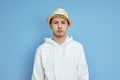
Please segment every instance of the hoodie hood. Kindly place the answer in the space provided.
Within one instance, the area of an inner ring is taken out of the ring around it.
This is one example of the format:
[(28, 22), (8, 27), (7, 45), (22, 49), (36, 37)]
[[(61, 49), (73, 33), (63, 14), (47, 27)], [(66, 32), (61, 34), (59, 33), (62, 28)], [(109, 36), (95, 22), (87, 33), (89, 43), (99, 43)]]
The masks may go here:
[(51, 39), (53, 38), (45, 38), (45, 43), (56, 46), (64, 46), (71, 42), (72, 40), (73, 42), (73, 40), (72, 36), (67, 36), (65, 40), (65, 42), (60, 45), (53, 40)]

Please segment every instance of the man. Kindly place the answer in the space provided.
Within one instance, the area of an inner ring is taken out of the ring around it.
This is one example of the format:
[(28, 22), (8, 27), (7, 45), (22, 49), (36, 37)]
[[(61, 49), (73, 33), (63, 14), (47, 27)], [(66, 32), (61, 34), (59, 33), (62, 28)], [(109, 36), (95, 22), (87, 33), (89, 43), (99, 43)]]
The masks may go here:
[(50, 27), (53, 32), (53, 36), (50, 38), (46, 38), (44, 43), (40, 46), (38, 48), (36, 52), (34, 63), (32, 78), (32, 80), (89, 80), (89, 76), (88, 69), (85, 56), (84, 51), (82, 44), (81, 44), (73, 39), (74, 38), (70, 37), (66, 34), (67, 30), (71, 24), (72, 22), (67, 13), (64, 9), (60, 8), (58, 8), (58, 9), (54, 11), (52, 15), (47, 18), (47, 22), (48, 22)]

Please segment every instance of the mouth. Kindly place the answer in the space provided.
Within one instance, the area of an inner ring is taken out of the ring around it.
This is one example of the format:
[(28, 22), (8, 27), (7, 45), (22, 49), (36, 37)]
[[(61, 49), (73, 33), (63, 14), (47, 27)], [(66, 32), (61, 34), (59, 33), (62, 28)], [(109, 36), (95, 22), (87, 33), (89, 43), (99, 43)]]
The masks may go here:
[(62, 30), (57, 30), (58, 33), (59, 31), (59, 33), (64, 31)]

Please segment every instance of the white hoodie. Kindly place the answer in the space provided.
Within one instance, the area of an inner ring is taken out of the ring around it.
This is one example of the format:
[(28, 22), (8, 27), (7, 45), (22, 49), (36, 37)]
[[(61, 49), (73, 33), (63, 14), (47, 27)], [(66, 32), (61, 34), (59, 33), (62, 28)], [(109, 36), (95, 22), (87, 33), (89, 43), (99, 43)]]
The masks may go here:
[(80, 43), (74, 40), (73, 39), (72, 37), (68, 37), (68, 35), (64, 43), (60, 45), (55, 42), (50, 38), (46, 38), (45, 43), (43, 44), (39, 47), (38, 48), (36, 52), (34, 63), (32, 78), (32, 80), (89, 80), (89, 76), (88, 69), (85, 56), (84, 52), (83, 47)]

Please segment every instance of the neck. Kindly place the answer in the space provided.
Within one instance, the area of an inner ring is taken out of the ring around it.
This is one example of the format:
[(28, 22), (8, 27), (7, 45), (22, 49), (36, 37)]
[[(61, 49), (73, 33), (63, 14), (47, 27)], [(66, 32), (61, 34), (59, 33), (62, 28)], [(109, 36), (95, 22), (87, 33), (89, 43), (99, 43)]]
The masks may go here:
[(52, 39), (57, 43), (60, 45), (65, 42), (66, 36), (67, 35), (63, 36), (53, 36), (53, 38)]

